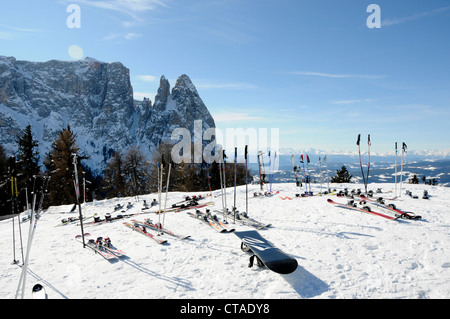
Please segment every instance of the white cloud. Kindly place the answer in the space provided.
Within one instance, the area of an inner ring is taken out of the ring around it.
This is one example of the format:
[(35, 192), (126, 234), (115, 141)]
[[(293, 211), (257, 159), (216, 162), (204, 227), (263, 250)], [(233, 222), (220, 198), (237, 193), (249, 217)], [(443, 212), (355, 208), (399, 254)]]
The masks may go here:
[(292, 72), (288, 72), (288, 74), (299, 75), (314, 76), (318, 77), (335, 78), (343, 78), (347, 79), (350, 78), (371, 79), (380, 79), (386, 77), (382, 75), (357, 74), (334, 74), (330, 73), (312, 72), (298, 71), (294, 71)]
[[(104, 1), (82, 0), (70, 0), (67, 2), (76, 2), (82, 5), (94, 7), (101, 9), (116, 11), (131, 17), (134, 21), (141, 21), (137, 14), (148, 11), (153, 10), (160, 6), (166, 6), (164, 2), (165, 0), (116, 0)], [(128, 22), (124, 25), (132, 25), (132, 23)]]
[(11, 32), (8, 32), (0, 31), (0, 39), (5, 40), (11, 40), (15, 38), (15, 34)]
[(252, 116), (246, 113), (219, 113), (217, 114), (213, 114), (213, 117), (216, 123), (221, 122), (229, 122), (244, 121), (257, 120), (261, 120), (262, 118), (260, 117)]
[(130, 32), (131, 33), (126, 33), (124, 36), (125, 39), (129, 40), (141, 37), (143, 35), (139, 34), (138, 34)]
[(413, 15), (405, 17), (399, 18), (387, 18), (382, 21), (382, 26), (389, 26), (399, 24), (419, 19), (428, 16), (435, 15), (450, 9), (450, 6), (446, 6), (448, 7), (444, 7), (429, 11), (420, 13)]
[(343, 105), (347, 104), (351, 104), (365, 102), (373, 102), (374, 100), (375, 99), (371, 99), (365, 98), (367, 99), (362, 99), (344, 100), (340, 100), (330, 102), (333, 104)]
[(108, 35), (104, 37), (103, 38), (104, 41), (116, 41), (120, 42), (120, 40), (130, 40), (138, 38), (142, 36), (142, 34), (140, 34), (129, 32), (131, 33), (113, 33)]
[(44, 31), (40, 29), (26, 28), (21, 28), (5, 25), (0, 24), (0, 27), (9, 30), (7, 31), (1, 31), (0, 29), (0, 39), (5, 40), (12, 40), (16, 39), (20, 37), (27, 36), (37, 33), (40, 33)]
[(155, 82), (157, 79), (157, 77), (152, 75), (140, 75), (136, 76), (136, 79), (143, 82)]
[(231, 83), (220, 83), (206, 82), (196, 81), (196, 87), (199, 89), (235, 89), (239, 90), (250, 89), (254, 89), (258, 87), (252, 84), (239, 82)]

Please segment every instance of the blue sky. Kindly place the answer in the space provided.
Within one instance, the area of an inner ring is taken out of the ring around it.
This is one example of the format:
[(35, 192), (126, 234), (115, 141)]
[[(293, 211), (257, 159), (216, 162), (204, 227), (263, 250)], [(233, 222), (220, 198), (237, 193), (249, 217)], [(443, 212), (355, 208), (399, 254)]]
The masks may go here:
[[(108, 62), (120, 61), (129, 68), (136, 97), (148, 96), (153, 100), (161, 75), (165, 75), (173, 85), (180, 74), (189, 75), (216, 121), (217, 128), (280, 128), (280, 147), (304, 148), (311, 147), (327, 151), (356, 151), (356, 134), (371, 134), (372, 152), (391, 152), (395, 142), (406, 142), (411, 150), (434, 149), (450, 149), (450, 2), (442, 0), (413, 1), (313, 0), (110, 0), (48, 0), (32, 1), (18, 0), (1, 4), (0, 14), (0, 55), (13, 56), (20, 60), (45, 61), (53, 59), (70, 60), (69, 47), (76, 46), (82, 49), (84, 55)], [(365, 12), (369, 4), (378, 4), (381, 15), (381, 28), (369, 28), (366, 22), (371, 13)], [(80, 5), (81, 28), (68, 28), (66, 21), (72, 12), (65, 12), (70, 4)]]

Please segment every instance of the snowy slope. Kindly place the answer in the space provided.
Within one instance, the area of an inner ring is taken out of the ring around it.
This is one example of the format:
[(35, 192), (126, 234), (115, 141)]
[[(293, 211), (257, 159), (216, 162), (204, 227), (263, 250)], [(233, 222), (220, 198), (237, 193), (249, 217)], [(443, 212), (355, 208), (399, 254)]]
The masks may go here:
[[(327, 198), (342, 202), (346, 200), (335, 196), (319, 196), (307, 198), (295, 198), (296, 188), (294, 184), (275, 184), (273, 188), (281, 192), (278, 197), (253, 198), (252, 193), (259, 188), (255, 185), (249, 186), (249, 215), (275, 226), (259, 233), (279, 248), (295, 257), (299, 264), (298, 270), (288, 275), (280, 275), (263, 268), (248, 268), (249, 254), (241, 251), (239, 238), (231, 233), (221, 234), (199, 221), (189, 217), (186, 212), (166, 213), (165, 226), (178, 234), (191, 235), (191, 240), (180, 240), (169, 237), (167, 245), (159, 245), (150, 239), (122, 225), (122, 221), (99, 225), (85, 226), (85, 231), (97, 236), (109, 236), (115, 246), (125, 251), (128, 257), (114, 262), (109, 262), (87, 249), (74, 239), (81, 227), (74, 225), (55, 227), (62, 219), (78, 213), (68, 213), (70, 206), (52, 207), (39, 220), (32, 248), (25, 298), (32, 298), (31, 287), (37, 283), (42, 283), (51, 299), (76, 298), (184, 298), (215, 299), (238, 298), (263, 299), (267, 298), (284, 299), (313, 298), (323, 299), (378, 298), (450, 298), (450, 189), (434, 186), (404, 185), (403, 192), (407, 189), (420, 197), (416, 199), (402, 195), (395, 203), (398, 208), (422, 215), (424, 220), (408, 220), (392, 221), (368, 214), (344, 210), (326, 203)], [(0, 221), (0, 298), (14, 298), (21, 271), (20, 267), (12, 264), (12, 221)], [(148, 203), (157, 195), (141, 196), (137, 202), (134, 198), (115, 199), (88, 203), (84, 208), (84, 214), (88, 216), (97, 213), (102, 217), (118, 203), (133, 202), (132, 211), (140, 211), (144, 198)], [(238, 187), (237, 200), (239, 209), (245, 209), (245, 187)], [(379, 188), (386, 192), (393, 190), (393, 184), (370, 184), (369, 188), (375, 190)], [(179, 201), (187, 194), (169, 193), (169, 204)], [(134, 217), (140, 220), (149, 217), (158, 222), (158, 215), (150, 213)], [(26, 223), (21, 225), (25, 244), (29, 225)], [(233, 204), (233, 188), (228, 188), (228, 204)], [(221, 208), (221, 199), (217, 196), (212, 210)], [(428, 200), (420, 199), (425, 188), (432, 197)], [(238, 230), (250, 230), (247, 226), (231, 225)], [(294, 200), (282, 200), (279, 196), (291, 196)], [(338, 186), (353, 188), (355, 184)]]

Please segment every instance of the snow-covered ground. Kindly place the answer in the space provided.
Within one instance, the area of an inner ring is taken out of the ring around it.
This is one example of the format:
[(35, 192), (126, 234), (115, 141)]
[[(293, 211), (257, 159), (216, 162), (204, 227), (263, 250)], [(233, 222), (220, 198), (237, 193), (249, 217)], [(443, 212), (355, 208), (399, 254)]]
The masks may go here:
[[(180, 240), (165, 235), (169, 243), (161, 245), (123, 225), (124, 219), (100, 225), (85, 225), (85, 231), (95, 236), (110, 237), (114, 245), (127, 253), (127, 257), (111, 263), (74, 240), (81, 228), (75, 224), (56, 227), (62, 218), (77, 216), (79, 212), (69, 213), (70, 206), (50, 207), (38, 221), (31, 253), (25, 298), (32, 298), (31, 289), (34, 284), (42, 283), (50, 299), (76, 298), (118, 298), (219, 299), (235, 298), (261, 299), (272, 298), (277, 299), (316, 298), (322, 299), (379, 298), (450, 298), (450, 189), (436, 186), (403, 185), (402, 196), (394, 202), (399, 209), (410, 211), (422, 216), (423, 220), (404, 220), (392, 221), (369, 214), (346, 210), (327, 203), (327, 197), (343, 203), (348, 200), (334, 196), (318, 196), (306, 198), (295, 198), (296, 188), (294, 184), (274, 184), (273, 189), (280, 192), (277, 196), (253, 199), (252, 192), (258, 189), (257, 185), (249, 185), (249, 216), (274, 226), (259, 232), (276, 246), (297, 259), (299, 265), (296, 271), (288, 275), (281, 275), (264, 268), (248, 268), (249, 254), (241, 251), (239, 238), (231, 233), (219, 233), (203, 223), (188, 216), (187, 212), (168, 212), (165, 217), (165, 226), (174, 232), (192, 237), (188, 240)], [(12, 220), (0, 221), (0, 298), (14, 299), (22, 268), (13, 265)], [(150, 202), (158, 195), (152, 194), (138, 198), (111, 199), (87, 204), (83, 208), (84, 216), (113, 214), (116, 203), (133, 203), (132, 212), (140, 212), (144, 199)], [(394, 184), (370, 184), (369, 189), (381, 188), (385, 193), (380, 196), (393, 197)], [(245, 210), (245, 186), (237, 188), (238, 210)], [(179, 202), (188, 193), (169, 193), (168, 204)], [(125, 220), (150, 218), (158, 222), (158, 214), (146, 213)], [(222, 199), (216, 196), (214, 206), (209, 207), (212, 211), (222, 209)], [(29, 223), (22, 223), (23, 242), (26, 246)], [(227, 202), (230, 208), (234, 200), (233, 188), (229, 188)], [(354, 188), (355, 184), (332, 184), (339, 189)], [(17, 230), (16, 232), (16, 258), (21, 260)], [(423, 189), (429, 190), (430, 200), (422, 199)], [(238, 230), (250, 230), (247, 226), (230, 224)], [(406, 188), (420, 199), (414, 199), (405, 195)], [(293, 200), (283, 200), (279, 197), (290, 196)]]

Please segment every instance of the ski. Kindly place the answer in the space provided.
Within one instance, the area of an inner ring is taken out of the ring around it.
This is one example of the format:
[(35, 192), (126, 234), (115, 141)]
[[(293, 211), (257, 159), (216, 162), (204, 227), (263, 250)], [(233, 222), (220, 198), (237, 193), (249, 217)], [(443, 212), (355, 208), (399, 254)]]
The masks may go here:
[[(211, 201), (203, 204), (199, 204), (191, 206), (177, 207), (168, 208), (165, 212), (176, 212), (174, 213), (182, 212), (187, 210), (203, 208), (212, 205), (216, 204), (215, 203)], [(150, 213), (157, 213), (155, 214), (163, 213), (163, 211), (156, 211)]]
[[(76, 222), (80, 221), (79, 216), (75, 216), (77, 217), (72, 217), (64, 218), (62, 219), (60, 224), (59, 224), (54, 227), (64, 226), (70, 224), (72, 224)], [(94, 217), (95, 216), (91, 216), (87, 217), (83, 217), (83, 220), (87, 220)]]
[(258, 221), (248, 216), (245, 212), (241, 213), (239, 211), (235, 211), (233, 216), (233, 212), (228, 211), (228, 214), (232, 217), (235, 217), (238, 222), (239, 222), (243, 225), (251, 227), (259, 230), (271, 227), (273, 225), (269, 224), (265, 224)]
[(101, 218), (97, 216), (93, 216), (94, 220), (90, 222), (86, 223), (84, 223), (84, 225), (103, 224), (108, 222), (112, 222), (118, 220), (126, 218), (139, 214), (140, 213), (134, 213), (132, 214), (120, 214), (115, 217), (111, 217), (111, 215), (110, 214), (106, 214), (105, 217), (105, 219), (99, 219)]
[(141, 226), (150, 228), (156, 231), (162, 232), (164, 233), (182, 240), (190, 238), (190, 235), (186, 236), (176, 234), (171, 231), (170, 231), (165, 228), (163, 228), (157, 224), (154, 224), (150, 219), (146, 219), (146, 220), (142, 222), (134, 220), (130, 220), (135, 224), (137, 224)]
[(62, 222), (54, 227), (62, 226), (74, 223), (78, 221), (79, 221), (79, 217), (70, 217), (66, 219), (65, 218), (60, 221)]
[(396, 208), (397, 207), (393, 204), (386, 205), (383, 199), (381, 198), (377, 199), (379, 200), (374, 200), (370, 199), (363, 195), (360, 195), (360, 199), (361, 198), (363, 202), (367, 202), (367, 203), (379, 208), (384, 209), (402, 218), (409, 219), (421, 219), (421, 216), (411, 215), (412, 213), (402, 211)]
[(141, 227), (138, 225), (133, 224), (126, 222), (123, 223), (123, 224), (128, 227), (135, 231), (136, 231), (152, 239), (158, 243), (159, 244), (163, 244), (167, 242), (166, 240), (162, 240), (160, 239), (156, 236), (152, 234), (147, 232), (145, 227)]
[(153, 199), (153, 201), (149, 204), (145, 201), (147, 200), (144, 200), (143, 207), (142, 206), (141, 210), (145, 210), (149, 209), (154, 206), (155, 206), (159, 203), (155, 200), (157, 199)]
[[(94, 252), (99, 254), (106, 259), (110, 261), (115, 259), (118, 257), (117, 256), (107, 251), (101, 247), (97, 246), (97, 244), (90, 233), (85, 233), (83, 238), (87, 239), (86, 247), (88, 247), (94, 251)], [(81, 235), (78, 235), (74, 238), (81, 243), (83, 243)]]
[(328, 203), (336, 205), (338, 207), (350, 210), (353, 210), (367, 213), (382, 217), (391, 220), (395, 220), (399, 217), (395, 217), (387, 215), (377, 212), (372, 211), (369, 207), (366, 206), (362, 208), (359, 208), (355, 206), (348, 204), (337, 203), (330, 199), (326, 199)]
[(199, 212), (202, 214), (206, 215), (208, 219), (212, 221), (214, 223), (221, 227), (229, 232), (234, 232), (235, 230), (236, 229), (229, 228), (228, 225), (220, 221), (216, 215), (212, 215), (209, 209), (206, 209), (206, 213)]
[(274, 196), (274, 195), (279, 194), (279, 191), (266, 191), (264, 192), (254, 192), (253, 195), (254, 198), (262, 198)]
[(198, 211), (195, 212), (197, 213), (188, 212), (188, 215), (193, 218), (197, 219), (203, 222), (211, 227), (215, 230), (220, 233), (224, 233), (228, 231), (227, 230), (217, 225), (209, 220), (206, 215), (203, 214)]
[(269, 222), (269, 224), (265, 224), (259, 221), (255, 220), (255, 219), (248, 216), (246, 212), (242, 212), (244, 213), (240, 213), (241, 218), (252, 223), (256, 226), (255, 228), (261, 229), (268, 228), (272, 226)]
[[(101, 245), (105, 250), (110, 252), (116, 256), (119, 257), (125, 256), (126, 254), (125, 252), (115, 247), (111, 242), (110, 238), (108, 237), (106, 238), (101, 237), (97, 238), (97, 245)], [(100, 243), (99, 241), (100, 239)]]

